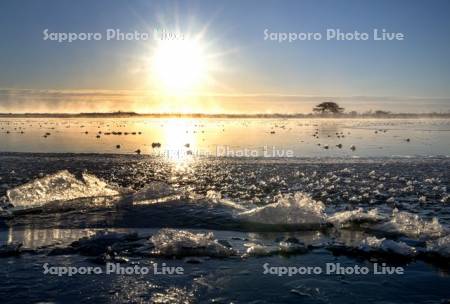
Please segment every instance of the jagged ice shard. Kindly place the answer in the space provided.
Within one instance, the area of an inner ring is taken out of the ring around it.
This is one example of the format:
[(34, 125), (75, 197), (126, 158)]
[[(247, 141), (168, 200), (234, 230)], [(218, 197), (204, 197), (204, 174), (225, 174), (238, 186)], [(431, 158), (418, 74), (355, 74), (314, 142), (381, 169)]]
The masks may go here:
[(39, 207), (52, 202), (68, 201), (80, 198), (116, 196), (122, 194), (119, 190), (109, 185), (95, 176), (83, 172), (81, 179), (78, 179), (67, 170), (63, 170), (56, 173), (30, 182), (7, 191), (7, 196), (10, 202), (15, 208), (20, 209), (32, 208)]

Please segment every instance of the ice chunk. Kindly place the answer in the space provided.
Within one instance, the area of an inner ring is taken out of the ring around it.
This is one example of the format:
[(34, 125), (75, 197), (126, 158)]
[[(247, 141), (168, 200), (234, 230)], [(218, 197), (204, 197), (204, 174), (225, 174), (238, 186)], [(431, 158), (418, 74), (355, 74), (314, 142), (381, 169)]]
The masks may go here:
[(398, 209), (394, 209), (392, 215), (391, 220), (387, 222), (378, 224), (373, 229), (392, 234), (400, 234), (405, 235), (409, 237), (420, 238), (437, 238), (442, 236), (447, 233), (446, 229), (440, 224), (437, 218), (434, 218), (430, 221), (422, 220), (418, 215), (402, 211), (398, 211)]
[(245, 257), (250, 257), (248, 256), (258, 257), (269, 256), (277, 254), (279, 252), (279, 248), (274, 246), (267, 246), (259, 244), (253, 243), (248, 243), (244, 245), (247, 247), (246, 253), (242, 256)]
[(450, 258), (450, 235), (447, 235), (447, 236), (439, 238), (435, 240), (427, 242), (427, 251), (430, 252), (435, 253), (446, 258)]
[(290, 224), (294, 225), (299, 224), (317, 224), (321, 225), (326, 223), (326, 216), (324, 212), (325, 207), (322, 202), (313, 200), (312, 198), (305, 194), (297, 191), (294, 195), (290, 194), (287, 194), (280, 197), (277, 202), (243, 212), (239, 213), (239, 217), (250, 222), (266, 224)]
[(82, 180), (78, 179), (66, 170), (64, 170), (41, 178), (7, 191), (7, 196), (11, 204), (16, 208), (28, 208), (39, 207), (51, 202), (62, 201), (67, 201), (80, 198), (97, 197), (116, 196), (120, 194), (119, 190), (109, 185), (95, 176), (85, 173), (82, 174)]
[(397, 242), (392, 240), (384, 239), (386, 238), (379, 239), (375, 237), (369, 237), (365, 238), (357, 248), (362, 251), (367, 252), (379, 251), (387, 253), (391, 253), (403, 256), (415, 256), (416, 252), (415, 248), (410, 246), (403, 242)]
[[(236, 203), (230, 200), (222, 198), (222, 197), (221, 193), (213, 190), (208, 190), (206, 196), (203, 198), (206, 198), (208, 203), (210, 203), (214, 205), (222, 206), (226, 207), (231, 208), (232, 211), (239, 211), (248, 210), (242, 204)], [(197, 199), (201, 199), (204, 197), (200, 197)]]
[(309, 250), (308, 249), (304, 244), (299, 242), (281, 241), (279, 244), (279, 249), (280, 253), (285, 254), (296, 254), (305, 253)]
[(426, 196), (420, 196), (418, 200), (420, 204), (421, 203), (426, 203), (427, 201), (427, 200)]
[(140, 190), (134, 194), (133, 195), (133, 201), (140, 201), (156, 199), (173, 195), (176, 193), (174, 189), (168, 184), (163, 182), (155, 181), (153, 181)]
[(306, 253), (309, 249), (301, 242), (297, 241), (292, 241), (291, 239), (287, 239), (278, 243), (278, 246), (274, 245), (263, 245), (255, 243), (247, 243), (243, 245), (247, 247), (246, 253), (242, 257), (256, 256), (258, 257), (275, 255), (276, 254), (286, 255), (297, 254), (301, 254)]
[(173, 256), (177, 257), (192, 256), (228, 257), (235, 254), (234, 250), (226, 247), (218, 242), (214, 237), (213, 233), (201, 234), (202, 233), (197, 234), (182, 230), (168, 229), (161, 229), (158, 233), (152, 236), (151, 240), (155, 247), (155, 254), (165, 256)]
[[(372, 236), (361, 235), (362, 238), (356, 233), (356, 239), (352, 238), (344, 241), (345, 242), (334, 242), (327, 247), (335, 254), (341, 255), (341, 254), (368, 258), (377, 257), (384, 259), (410, 259), (417, 256), (418, 252), (415, 247), (402, 241), (396, 241), (389, 239)], [(355, 236), (355, 235), (352, 231), (352, 235)]]
[(217, 201), (221, 199), (222, 199), (222, 197), (221, 193), (213, 190), (208, 190), (206, 196), (206, 198), (211, 199), (209, 200)]
[(385, 219), (385, 217), (379, 214), (378, 209), (373, 209), (369, 211), (365, 211), (365, 210), (361, 208), (356, 209), (351, 211), (344, 211), (335, 213), (334, 215), (328, 218), (328, 221), (334, 225), (340, 227), (344, 227), (352, 225), (350, 224), (369, 223), (375, 223), (381, 221)]

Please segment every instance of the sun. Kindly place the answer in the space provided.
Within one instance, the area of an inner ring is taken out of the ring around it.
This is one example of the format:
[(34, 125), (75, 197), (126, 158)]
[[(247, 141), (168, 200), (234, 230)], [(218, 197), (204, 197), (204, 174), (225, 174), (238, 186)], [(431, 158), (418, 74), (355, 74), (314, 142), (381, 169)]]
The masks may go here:
[(157, 82), (159, 87), (167, 93), (174, 94), (190, 92), (200, 88), (205, 83), (208, 76), (208, 63), (207, 56), (199, 40), (195, 39), (188, 39), (184, 40), (168, 40), (160, 41), (154, 51), (152, 59), (152, 73)]

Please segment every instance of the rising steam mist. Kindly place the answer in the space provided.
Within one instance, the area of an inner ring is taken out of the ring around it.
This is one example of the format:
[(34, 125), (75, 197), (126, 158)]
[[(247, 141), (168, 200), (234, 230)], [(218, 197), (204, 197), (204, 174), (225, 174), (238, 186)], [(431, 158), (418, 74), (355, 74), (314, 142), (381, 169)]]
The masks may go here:
[(93, 112), (131, 111), (139, 113), (237, 113), (244, 114), (267, 113), (309, 113), (317, 103), (329, 100), (336, 101), (348, 111), (356, 111), (361, 112), (380, 109), (394, 112), (423, 113), (437, 112), (444, 113), (450, 112), (450, 99), (440, 98), (426, 98), (410, 97), (404, 98), (355, 96), (349, 97), (315, 96), (260, 94), (220, 95), (220, 94), (180, 96), (159, 96), (147, 91), (99, 90), (30, 90), (0, 89), (0, 113), (70, 113)]

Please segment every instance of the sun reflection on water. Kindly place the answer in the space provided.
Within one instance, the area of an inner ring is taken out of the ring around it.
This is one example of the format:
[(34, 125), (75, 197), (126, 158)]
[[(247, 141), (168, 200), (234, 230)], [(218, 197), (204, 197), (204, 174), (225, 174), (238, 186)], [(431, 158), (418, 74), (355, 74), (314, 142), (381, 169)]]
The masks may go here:
[(180, 169), (188, 164), (193, 159), (192, 152), (196, 150), (198, 138), (195, 129), (197, 125), (196, 120), (188, 119), (180, 119), (176, 118), (174, 119), (170, 119), (164, 122), (162, 126), (162, 137), (163, 145), (158, 152), (164, 155), (167, 159), (175, 164)]

